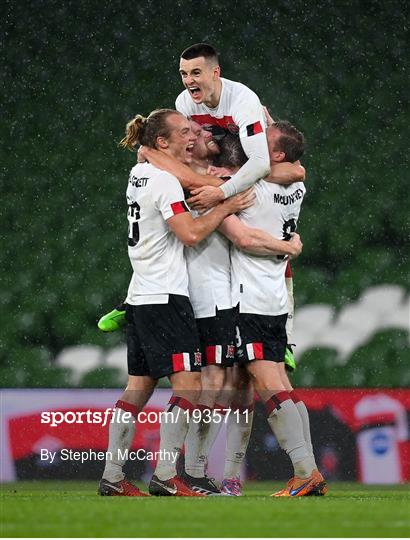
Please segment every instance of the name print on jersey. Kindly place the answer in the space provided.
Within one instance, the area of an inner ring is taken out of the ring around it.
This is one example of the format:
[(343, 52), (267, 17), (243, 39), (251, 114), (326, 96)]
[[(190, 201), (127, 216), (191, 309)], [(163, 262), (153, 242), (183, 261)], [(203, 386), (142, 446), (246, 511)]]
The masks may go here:
[(149, 178), (147, 177), (143, 177), (139, 178), (134, 176), (135, 175), (130, 175), (129, 180), (129, 184), (130, 184), (135, 187), (145, 187)]
[(289, 195), (282, 195), (275, 193), (273, 195), (273, 202), (277, 204), (286, 205), (292, 204), (296, 201), (303, 198), (304, 194), (303, 190), (301, 189), (297, 189), (296, 191)]

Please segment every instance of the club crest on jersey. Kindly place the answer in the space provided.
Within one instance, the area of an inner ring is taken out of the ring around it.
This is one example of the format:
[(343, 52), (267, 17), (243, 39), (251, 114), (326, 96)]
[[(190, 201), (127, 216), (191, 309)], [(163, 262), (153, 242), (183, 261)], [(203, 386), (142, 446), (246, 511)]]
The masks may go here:
[(201, 352), (197, 351), (198, 352), (194, 352), (194, 366), (202, 366), (202, 356)]
[(235, 354), (235, 346), (233, 345), (228, 345), (227, 348), (227, 353), (226, 357), (229, 358), (234, 358)]

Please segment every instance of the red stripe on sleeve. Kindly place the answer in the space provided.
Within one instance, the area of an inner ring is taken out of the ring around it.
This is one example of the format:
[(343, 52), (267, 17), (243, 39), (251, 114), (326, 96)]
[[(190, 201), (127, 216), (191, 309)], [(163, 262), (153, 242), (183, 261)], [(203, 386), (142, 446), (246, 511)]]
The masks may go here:
[(247, 134), (248, 138), (252, 136), (263, 132), (263, 128), (259, 120), (253, 124), (246, 126)]
[(254, 134), (258, 134), (263, 132), (263, 129), (261, 124), (260, 121), (257, 121), (254, 125), (253, 123), (254, 129)]
[(180, 214), (181, 213), (188, 212), (189, 210), (186, 205), (184, 201), (178, 201), (180, 202), (171, 203), (171, 209), (174, 215)]

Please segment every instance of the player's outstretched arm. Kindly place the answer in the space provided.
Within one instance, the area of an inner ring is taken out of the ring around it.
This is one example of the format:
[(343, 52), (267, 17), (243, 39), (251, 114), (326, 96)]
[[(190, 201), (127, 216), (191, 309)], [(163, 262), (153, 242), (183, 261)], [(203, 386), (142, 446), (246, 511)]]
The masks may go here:
[(212, 186), (219, 186), (224, 182), (212, 175), (202, 175), (195, 172), (188, 166), (175, 159), (171, 156), (165, 154), (155, 149), (144, 147), (142, 154), (149, 162), (160, 169), (168, 172), (178, 178), (183, 188), (190, 191), (196, 188), (209, 185)]
[(290, 184), (296, 182), (304, 181), (306, 176), (306, 172), (304, 167), (298, 161), (294, 163), (287, 162), (283, 162), (271, 164), (270, 171), (269, 175), (264, 179), (267, 181), (272, 183), (281, 184)]
[(239, 248), (254, 255), (267, 256), (286, 255), (294, 258), (301, 254), (303, 245), (298, 234), (294, 233), (290, 241), (279, 240), (262, 230), (246, 226), (237, 216), (232, 215), (225, 219), (218, 230), (224, 234), (227, 238)]
[[(270, 164), (267, 144), (265, 131), (264, 130), (250, 136), (240, 136), (241, 143), (244, 151), (248, 158), (245, 164), (233, 175), (231, 179), (224, 183), (220, 188), (223, 192), (225, 197), (229, 197), (253, 186), (258, 179), (263, 178), (270, 172)], [(257, 125), (261, 125), (259, 121)]]
[(236, 124), (239, 128), (239, 136), (243, 150), (248, 158), (247, 162), (224, 184), (221, 188), (226, 198), (242, 191), (250, 187), (258, 180), (268, 175), (270, 170), (270, 164), (268, 146), (266, 137), (264, 113), (258, 97), (248, 89), (243, 91), (243, 96), (235, 105), (232, 115)]
[(195, 246), (216, 229), (217, 229), (226, 217), (247, 208), (254, 203), (255, 195), (253, 191), (249, 190), (225, 201), (214, 208), (207, 214), (194, 219), (190, 213), (186, 212), (175, 215), (167, 220), (168, 225), (180, 241), (189, 247)]

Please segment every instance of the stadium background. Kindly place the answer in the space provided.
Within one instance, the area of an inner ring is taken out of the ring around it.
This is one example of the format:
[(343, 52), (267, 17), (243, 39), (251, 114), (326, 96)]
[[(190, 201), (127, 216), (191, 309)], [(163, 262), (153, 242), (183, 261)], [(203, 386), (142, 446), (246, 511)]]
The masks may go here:
[[(6, 60), (2, 75), (6, 95), (3, 104), (1, 295), (1, 385), (6, 388), (113, 388), (121, 385), (122, 377), (117, 369), (101, 365), (77, 379), (56, 360), (66, 348), (87, 344), (109, 350), (123, 343), (123, 334), (103, 335), (96, 330), (96, 320), (123, 298), (131, 273), (126, 251), (125, 185), (134, 156), (117, 148), (127, 120), (136, 113), (147, 113), (156, 107), (171, 107), (182, 86), (177, 72), (179, 52), (192, 42), (209, 41), (221, 51), (222, 76), (243, 82), (255, 90), (276, 118), (288, 119), (305, 133), (308, 147), (303, 162), (308, 171), (307, 192), (299, 228), (305, 245), (303, 256), (294, 263), (297, 310), (309, 304), (327, 304), (337, 311), (356, 301), (370, 286), (397, 285), (406, 297), (409, 291), (408, 196), (408, 171), (406, 165), (408, 145), (408, 90), (405, 84), (406, 2), (319, 2), (314, 8), (301, 1), (285, 2), (208, 2), (148, 1), (127, 6), (117, 0), (105, 5), (91, 0), (86, 3), (47, 1), (5, 3), (3, 47)], [(410, 350), (407, 329), (402, 326), (378, 331), (340, 366), (335, 349), (313, 346), (301, 355), (295, 381), (308, 386), (408, 387)]]

